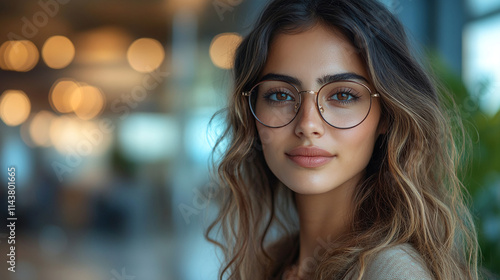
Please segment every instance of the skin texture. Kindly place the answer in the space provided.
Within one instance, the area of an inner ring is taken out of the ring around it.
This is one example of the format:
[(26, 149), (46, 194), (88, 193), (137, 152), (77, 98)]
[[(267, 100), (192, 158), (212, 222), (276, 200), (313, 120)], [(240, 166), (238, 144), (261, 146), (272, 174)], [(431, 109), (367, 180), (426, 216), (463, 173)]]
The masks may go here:
[[(268, 128), (256, 121), (258, 133), (263, 145), (264, 157), (270, 169), (283, 183), (295, 193), (300, 223), (300, 233), (299, 276), (304, 274), (315, 261), (315, 250), (318, 246), (318, 238), (325, 240), (333, 240), (347, 230), (352, 210), (352, 196), (354, 188), (361, 178), (372, 154), (377, 137), (384, 132), (379, 127), (381, 112), (379, 98), (373, 98), (371, 110), (366, 119), (359, 125), (350, 129), (339, 129), (329, 126), (321, 117), (316, 107), (315, 94), (304, 93), (302, 106), (295, 120), (286, 126), (279, 128)], [(300, 90), (318, 90), (322, 85), (317, 79), (324, 76), (351, 72), (364, 77), (367, 81), (357, 80), (371, 87), (365, 66), (353, 47), (341, 33), (319, 24), (298, 34), (277, 34), (270, 47), (268, 59), (261, 76), (271, 73), (290, 76), (297, 79), (302, 83), (294, 85)], [(325, 150), (335, 156), (326, 164), (313, 168), (305, 168), (298, 165), (286, 156), (289, 151), (299, 146), (316, 147)]]

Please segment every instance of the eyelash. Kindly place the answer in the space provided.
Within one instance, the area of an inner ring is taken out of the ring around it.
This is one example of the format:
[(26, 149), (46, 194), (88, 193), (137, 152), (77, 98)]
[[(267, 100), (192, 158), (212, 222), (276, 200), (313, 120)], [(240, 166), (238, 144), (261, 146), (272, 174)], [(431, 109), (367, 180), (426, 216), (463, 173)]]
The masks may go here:
[(277, 103), (289, 102), (292, 100), (281, 100), (283, 101), (277, 100), (273, 100), (269, 97), (276, 94), (285, 94), (293, 99), (294, 102), (295, 100), (292, 95), (291, 95), (283, 90), (277, 89), (273, 89), (264, 94), (263, 98), (268, 102)]
[[(347, 104), (358, 101), (360, 97), (359, 94), (352, 89), (350, 88), (339, 88), (341, 89), (336, 89), (334, 93), (328, 97), (329, 100), (333, 100), (342, 104)], [(339, 94), (346, 94), (352, 97), (352, 99), (350, 100), (339, 100), (331, 99), (331, 97), (336, 96), (338, 97)]]
[[(360, 97), (358, 93), (354, 90), (351, 88), (338, 88), (340, 89), (335, 89), (335, 92), (329, 96), (327, 100), (331, 100), (338, 103), (343, 105), (347, 105), (358, 101)], [(273, 89), (265, 93), (263, 97), (266, 101), (271, 103), (278, 104), (293, 101), (291, 100), (273, 100), (269, 97), (276, 94), (285, 94), (293, 99), (294, 99), (293, 96), (286, 92), (286, 90), (277, 89)], [(346, 94), (350, 96), (350, 100), (340, 100), (332, 99), (332, 97), (337, 96), (337, 99), (339, 94)]]

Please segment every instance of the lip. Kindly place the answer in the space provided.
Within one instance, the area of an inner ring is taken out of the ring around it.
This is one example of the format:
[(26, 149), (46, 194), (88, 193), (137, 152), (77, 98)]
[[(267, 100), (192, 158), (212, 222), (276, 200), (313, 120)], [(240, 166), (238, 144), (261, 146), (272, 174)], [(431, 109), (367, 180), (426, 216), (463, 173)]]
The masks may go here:
[(285, 153), (288, 158), (293, 162), (302, 167), (307, 168), (313, 168), (322, 166), (331, 161), (334, 157), (334, 155), (322, 149), (315, 147), (311, 147), (301, 146), (293, 149)]

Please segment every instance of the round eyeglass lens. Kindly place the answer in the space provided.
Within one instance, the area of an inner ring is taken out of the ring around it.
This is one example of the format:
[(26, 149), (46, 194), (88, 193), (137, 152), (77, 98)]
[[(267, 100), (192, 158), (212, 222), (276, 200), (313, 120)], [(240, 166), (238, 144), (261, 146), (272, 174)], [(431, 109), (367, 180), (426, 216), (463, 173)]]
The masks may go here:
[[(318, 93), (316, 102), (322, 117), (329, 125), (339, 128), (351, 128), (361, 123), (369, 113), (371, 105), (371, 93), (368, 87), (360, 83), (353, 81), (336, 81), (323, 86)], [(263, 81), (254, 86), (251, 91), (250, 98), (250, 107), (252, 112), (258, 121), (267, 126), (272, 127), (281, 127), (290, 123), (296, 116), (301, 104), (301, 97), (299, 91), (292, 85), (286, 82), (280, 81)]]
[(321, 88), (318, 94), (317, 101), (319, 109), (324, 120), (331, 125), (338, 128), (348, 128), (353, 127), (361, 123), (367, 116), (370, 110), (371, 104), (371, 93), (368, 87), (360, 83), (352, 81), (340, 81), (327, 84)]
[(291, 122), (294, 118), (300, 104), (300, 97), (296, 88), (290, 84), (282, 81), (264, 81), (259, 83), (252, 89), (250, 97), (250, 104), (252, 112), (259, 122), (267, 126), (274, 127), (278, 127), (283, 126)]

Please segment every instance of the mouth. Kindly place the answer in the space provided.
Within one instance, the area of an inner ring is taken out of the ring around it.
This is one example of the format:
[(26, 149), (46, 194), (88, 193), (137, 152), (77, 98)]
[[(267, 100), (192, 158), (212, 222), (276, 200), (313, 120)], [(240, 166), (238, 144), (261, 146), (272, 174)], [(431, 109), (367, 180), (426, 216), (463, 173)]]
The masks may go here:
[(314, 147), (309, 147), (302, 146), (295, 148), (286, 153), (287, 158), (296, 164), (304, 168), (314, 168), (322, 166), (326, 164), (332, 160), (336, 156), (324, 150)]

